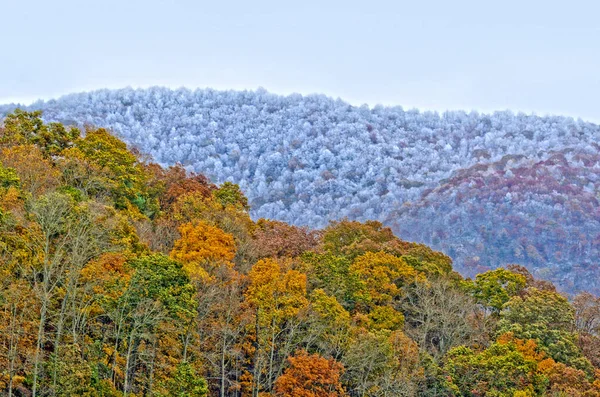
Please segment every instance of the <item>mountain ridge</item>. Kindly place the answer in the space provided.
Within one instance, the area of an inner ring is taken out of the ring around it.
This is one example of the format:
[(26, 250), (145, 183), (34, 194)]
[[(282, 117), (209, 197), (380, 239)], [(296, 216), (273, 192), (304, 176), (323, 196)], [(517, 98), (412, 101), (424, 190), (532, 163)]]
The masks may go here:
[[(441, 113), (382, 106), (356, 106), (320, 94), (279, 96), (260, 89), (256, 91), (176, 90), (155, 87), (148, 89), (103, 90), (67, 95), (55, 100), (36, 102), (25, 109), (43, 109), (45, 120), (107, 127), (132, 145), (164, 165), (180, 162), (190, 170), (204, 173), (219, 183), (227, 181), (238, 183), (249, 197), (255, 218), (264, 217), (321, 228), (330, 220), (346, 218), (359, 220), (376, 219), (394, 227), (403, 238), (431, 244), (435, 248), (451, 252), (461, 245), (460, 241), (445, 246), (436, 236), (436, 230), (454, 224), (441, 213), (429, 214), (431, 221), (421, 215), (410, 216), (405, 207), (420, 203), (428, 194), (464, 173), (474, 172), (485, 187), (489, 177), (476, 168), (501, 167), (502, 162), (518, 162), (520, 157), (534, 163), (543, 163), (560, 151), (573, 169), (586, 170), (596, 167), (596, 162), (585, 165), (586, 156), (594, 158), (600, 151), (594, 139), (600, 135), (600, 127), (596, 124), (561, 116), (538, 116), (506, 111), (489, 114), (459, 111)], [(559, 283), (566, 277), (574, 278), (567, 290), (591, 289), (586, 280), (598, 276), (598, 270), (589, 266), (599, 260), (595, 244), (584, 243), (591, 247), (584, 255), (587, 270), (575, 270), (582, 254), (550, 247), (549, 254), (535, 265), (523, 260), (533, 273)], [(564, 178), (556, 184), (566, 200), (555, 203), (561, 208), (541, 214), (548, 219), (558, 216), (569, 218), (574, 233), (588, 235), (585, 240), (594, 241), (600, 231), (575, 217), (568, 205), (575, 192), (565, 188)], [(473, 258), (479, 257), (478, 270), (499, 266), (504, 259), (515, 258), (512, 254), (501, 255), (493, 261), (479, 255), (483, 250), (473, 250), (453, 257), (459, 270), (467, 273)], [(586, 193), (596, 197), (600, 186), (594, 171), (584, 177)], [(471, 239), (485, 246), (499, 243), (482, 232), (470, 230)], [(481, 223), (489, 228), (494, 227), (491, 214), (485, 212), (486, 197), (480, 198)], [(526, 218), (530, 207), (517, 205), (508, 209), (505, 215)], [(450, 214), (470, 204), (446, 205)], [(534, 246), (554, 244), (538, 236)], [(8, 113), (15, 105), (0, 106), (0, 113)], [(531, 184), (544, 184), (543, 178), (531, 178)], [(503, 180), (513, 178), (507, 171), (497, 178)], [(437, 196), (441, 204), (446, 198)], [(569, 241), (578, 241), (570, 234)], [(539, 200), (552, 199), (540, 196)]]

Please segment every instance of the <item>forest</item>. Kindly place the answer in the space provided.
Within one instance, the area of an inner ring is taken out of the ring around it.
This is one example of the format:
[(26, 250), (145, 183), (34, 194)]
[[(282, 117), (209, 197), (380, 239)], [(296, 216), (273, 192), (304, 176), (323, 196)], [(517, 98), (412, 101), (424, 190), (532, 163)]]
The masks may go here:
[[(42, 110), (45, 122), (59, 122), (84, 128), (88, 125), (109, 129), (132, 148), (149, 155), (164, 168), (180, 163), (187, 171), (201, 173), (216, 183), (237, 183), (248, 198), (252, 219), (266, 218), (313, 228), (325, 228), (330, 220), (380, 221), (402, 239), (423, 243), (452, 257), (457, 271), (470, 277), (509, 263), (523, 264), (537, 278), (553, 281), (561, 291), (573, 294), (584, 291), (600, 294), (600, 231), (599, 125), (567, 117), (535, 115), (505, 111), (488, 114), (459, 111), (438, 113), (383, 106), (357, 106), (321, 95), (277, 95), (264, 91), (231, 91), (153, 88), (104, 90), (69, 95), (53, 100), (36, 102), (25, 108), (29, 111)], [(13, 111), (16, 105), (0, 105), (0, 116)]]
[[(225, 397), (452, 396), (600, 396), (600, 298), (588, 292), (566, 297), (552, 283), (535, 277), (522, 265), (512, 263), (465, 278), (455, 271), (450, 257), (423, 244), (403, 240), (377, 220), (335, 220), (316, 230), (266, 218), (252, 219), (250, 203), (238, 185), (228, 181), (217, 184), (179, 164), (164, 166), (103, 128), (88, 125), (83, 129), (43, 120), (41, 112), (17, 110), (7, 115), (0, 126), (0, 392), (9, 396), (211, 396)], [(467, 195), (469, 188), (494, 175), (475, 168), (431, 194), (447, 195), (444, 189), (458, 189), (456, 194)], [(517, 175), (529, 176), (535, 164), (519, 163)], [(451, 239), (458, 226), (439, 235), (440, 240)], [(423, 224), (435, 221), (416, 208)], [(553, 177), (559, 181), (571, 168), (565, 167)], [(513, 235), (501, 237), (512, 243)]]

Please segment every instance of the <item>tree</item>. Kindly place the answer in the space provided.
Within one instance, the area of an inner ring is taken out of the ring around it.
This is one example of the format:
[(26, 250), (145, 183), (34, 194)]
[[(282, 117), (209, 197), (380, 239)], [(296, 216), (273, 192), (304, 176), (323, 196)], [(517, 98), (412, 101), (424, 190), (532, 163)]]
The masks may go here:
[(302, 255), (302, 266), (309, 278), (309, 282), (314, 289), (321, 288), (328, 294), (336, 298), (346, 310), (354, 310), (357, 303), (356, 299), (361, 286), (361, 284), (357, 274), (350, 274), (350, 268), (352, 261), (348, 258), (328, 253), (317, 253), (308, 251)]
[(240, 189), (239, 186), (230, 182), (224, 182), (218, 189), (214, 190), (212, 194), (216, 201), (220, 203), (224, 208), (230, 205), (235, 207), (239, 207), (245, 210), (249, 209), (247, 198), (244, 195)]
[(426, 380), (418, 345), (401, 331), (369, 331), (363, 328), (358, 328), (354, 331), (347, 350), (341, 359), (347, 371), (344, 375), (344, 383), (348, 385), (348, 390), (351, 395), (364, 396), (409, 396), (420, 395)]
[(283, 397), (332, 397), (345, 396), (346, 394), (343, 387), (340, 382), (340, 378), (343, 372), (343, 366), (332, 359), (328, 360), (316, 354), (310, 354), (304, 350), (299, 350), (292, 356), (288, 358), (289, 366), (280, 377), (278, 377), (275, 383), (275, 395)]
[(383, 305), (387, 305), (392, 303), (399, 299), (402, 294), (402, 287), (420, 280), (419, 275), (416, 270), (405, 263), (403, 259), (383, 252), (372, 253), (368, 252), (355, 259), (349, 269), (350, 274), (356, 276), (360, 283), (360, 288), (357, 294), (356, 300), (366, 304)]
[(149, 177), (135, 155), (128, 149), (125, 143), (109, 133), (106, 129), (87, 129), (84, 139), (79, 140), (75, 146), (67, 151), (65, 155), (87, 161), (97, 166), (103, 176), (102, 180), (110, 192), (117, 208), (122, 209), (127, 208), (129, 203), (143, 213), (153, 217), (159, 209), (155, 198), (149, 196), (145, 185)]
[(327, 295), (325, 291), (321, 289), (315, 289), (310, 295), (310, 309), (307, 327), (309, 335), (309, 339), (318, 349), (321, 352), (336, 359), (340, 358), (348, 347), (351, 327), (351, 321), (350, 314), (334, 297)]
[(556, 361), (591, 372), (591, 365), (582, 355), (575, 343), (576, 339), (572, 330), (575, 324), (574, 310), (566, 298), (555, 292), (530, 288), (525, 296), (514, 296), (505, 304), (503, 309), (500, 313), (501, 318), (498, 324), (498, 333), (513, 332), (515, 336), (521, 339), (533, 339), (539, 344), (540, 348)]
[[(306, 297), (306, 276), (295, 270), (285, 270), (277, 261), (270, 259), (264, 259), (257, 262), (252, 268), (249, 274), (249, 285), (244, 295), (255, 312), (255, 356), (253, 362), (253, 383), (254, 395), (263, 387), (268, 390), (272, 389), (274, 379), (281, 370), (280, 364), (276, 359), (276, 355), (281, 355), (281, 345), (286, 346), (287, 337), (293, 337), (299, 324), (295, 319), (308, 305), (308, 301)], [(264, 386), (261, 382), (262, 372), (266, 372)], [(293, 347), (288, 344), (287, 350)]]
[(20, 187), (31, 194), (35, 198), (57, 189), (59, 185), (59, 173), (50, 160), (45, 158), (42, 153), (37, 147), (30, 145), (20, 145), (3, 149), (0, 155), (3, 165), (13, 169), (17, 175), (20, 181)]
[(35, 145), (43, 152), (46, 157), (55, 156), (60, 154), (64, 150), (72, 147), (79, 138), (80, 134), (79, 129), (72, 127), (66, 128), (60, 123), (53, 123), (45, 124), (41, 118), (42, 111), (27, 112), (17, 108), (14, 112), (6, 116), (4, 120), (4, 127), (0, 139), (0, 143), (5, 144), (30, 144)]
[(214, 263), (230, 262), (235, 256), (235, 245), (233, 236), (224, 232), (220, 229), (203, 222), (198, 222), (195, 224), (187, 223), (180, 226), (179, 231), (181, 235), (180, 239), (176, 241), (170, 255), (173, 259), (181, 261), (184, 265), (189, 274), (195, 277), (202, 277), (207, 275), (207, 271), (214, 267)]
[(500, 268), (495, 270), (490, 271), (477, 275), (470, 288), (477, 302), (492, 310), (496, 315), (501, 311), (505, 303), (507, 303), (511, 297), (518, 295), (526, 286), (526, 279), (523, 275), (514, 273), (505, 269)]
[(159, 195), (161, 209), (168, 212), (177, 201), (181, 197), (187, 194), (198, 193), (208, 199), (212, 196), (212, 193), (217, 187), (211, 183), (209, 179), (203, 175), (194, 173), (189, 173), (179, 163), (164, 170), (159, 164), (145, 164), (145, 166), (152, 178), (149, 182), (157, 190), (163, 194)]
[(167, 383), (167, 387), (168, 395), (174, 397), (203, 397), (208, 396), (208, 389), (206, 380), (196, 374), (192, 366), (186, 362), (182, 362), (176, 367), (176, 371), (172, 378)]
[(409, 289), (402, 303), (402, 307), (407, 324), (406, 331), (408, 335), (416, 341), (421, 348), (425, 349), (437, 359), (441, 358), (450, 349), (460, 345), (485, 344), (491, 330), (490, 324), (485, 318), (473, 299), (451, 282), (443, 279), (436, 279), (425, 282), (419, 282)]
[(600, 336), (600, 299), (589, 293), (585, 292), (576, 296), (573, 300), (573, 306), (575, 310), (575, 325), (578, 331), (587, 334)]
[(224, 206), (212, 198), (206, 198), (204, 194), (200, 192), (195, 192), (180, 196), (172, 208), (172, 218), (181, 223), (195, 223), (200, 221), (212, 226), (220, 229), (227, 233), (232, 235), (235, 241), (237, 253), (235, 260), (236, 264), (243, 264), (245, 260), (247, 252), (251, 249), (251, 235), (254, 225), (247, 211), (243, 208), (231, 205)]
[(196, 305), (194, 298), (194, 288), (190, 283), (189, 277), (180, 263), (160, 254), (149, 255), (131, 260), (128, 264), (134, 270), (126, 289), (116, 300), (107, 302), (110, 311), (115, 317), (110, 319), (117, 324), (124, 320), (124, 329), (120, 334), (123, 342), (115, 341), (115, 346), (124, 345), (125, 351), (123, 390), (125, 394), (131, 393), (143, 386), (138, 384), (138, 376), (140, 368), (145, 367), (150, 370), (145, 373), (145, 389), (149, 388), (153, 383), (153, 361), (157, 358), (152, 354), (146, 354), (146, 361), (140, 353), (140, 348), (154, 345), (155, 336), (160, 330), (159, 326), (174, 323), (177, 327), (171, 332), (184, 331), (180, 328), (188, 323), (191, 318), (195, 317)]
[(402, 242), (393, 235), (391, 229), (384, 227), (381, 223), (373, 221), (368, 221), (364, 223), (353, 221), (344, 220), (339, 222), (333, 222), (323, 231), (322, 240), (323, 249), (334, 254), (349, 256), (353, 258), (370, 251), (370, 252), (397, 250), (401, 249)]
[(464, 346), (456, 347), (449, 351), (445, 368), (449, 375), (450, 388), (458, 395), (492, 395), (502, 397), (510, 397), (518, 395), (517, 393), (527, 393), (521, 395), (536, 395), (545, 389), (543, 379), (536, 375), (537, 364), (535, 360), (526, 357), (518, 350), (514, 344), (506, 344), (494, 343), (488, 348), (478, 353)]
[(297, 257), (304, 253), (316, 247), (318, 243), (317, 237), (317, 233), (306, 228), (301, 228), (290, 225), (283, 222), (263, 219), (259, 219), (253, 234), (253, 246), (254, 256), (258, 258), (263, 258), (270, 257), (274, 258), (285, 257)]

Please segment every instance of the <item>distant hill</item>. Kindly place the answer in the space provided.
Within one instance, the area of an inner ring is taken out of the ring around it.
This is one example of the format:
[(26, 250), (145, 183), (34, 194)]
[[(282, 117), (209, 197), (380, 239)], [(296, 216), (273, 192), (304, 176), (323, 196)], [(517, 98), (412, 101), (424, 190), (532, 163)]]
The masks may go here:
[[(248, 196), (255, 217), (275, 218), (298, 225), (323, 226), (330, 220), (346, 217), (357, 220), (376, 219), (394, 227), (402, 238), (426, 243), (453, 256), (456, 268), (469, 275), (507, 263), (519, 263), (528, 267), (535, 275), (553, 281), (568, 291), (585, 290), (600, 293), (600, 216), (598, 198), (600, 183), (600, 126), (561, 116), (542, 117), (504, 112), (489, 114), (458, 112), (435, 113), (381, 106), (359, 107), (320, 95), (275, 95), (262, 90), (250, 92), (153, 88), (141, 90), (127, 89), (74, 94), (30, 105), (27, 109), (42, 109), (46, 120), (77, 124), (91, 124), (110, 128), (130, 144), (165, 165), (180, 162), (188, 168), (206, 174), (217, 182), (231, 181), (239, 184)], [(0, 106), (0, 114), (12, 110), (15, 105)]]

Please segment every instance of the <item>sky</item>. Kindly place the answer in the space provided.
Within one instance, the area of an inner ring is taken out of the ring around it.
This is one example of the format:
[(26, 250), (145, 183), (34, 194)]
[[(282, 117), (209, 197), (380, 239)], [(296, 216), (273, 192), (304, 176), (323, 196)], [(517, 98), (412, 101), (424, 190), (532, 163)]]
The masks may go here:
[(600, 2), (571, 0), (433, 1), (373, 0), (369, 1), (305, 0), (301, 1), (153, 0), (32, 0), (26, 1), (0, 0), (0, 103), (15, 102), (28, 103), (38, 99), (48, 99), (69, 93), (104, 88), (164, 86), (175, 88), (255, 89), (261, 87), (275, 93), (322, 93), (357, 104), (381, 104), (440, 111), (458, 109), (488, 112), (507, 109), (540, 114), (560, 114), (600, 122), (600, 22)]

